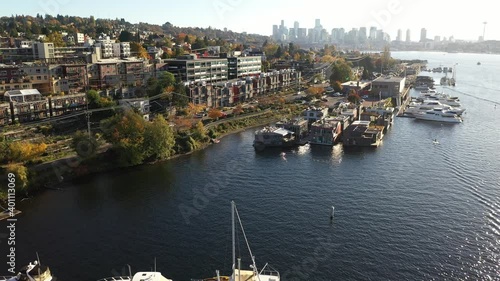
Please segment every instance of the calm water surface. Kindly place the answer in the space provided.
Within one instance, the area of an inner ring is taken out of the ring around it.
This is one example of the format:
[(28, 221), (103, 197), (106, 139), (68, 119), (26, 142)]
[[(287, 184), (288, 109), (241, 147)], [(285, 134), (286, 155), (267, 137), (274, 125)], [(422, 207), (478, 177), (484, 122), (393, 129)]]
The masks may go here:
[[(467, 110), (462, 124), (450, 125), (398, 118), (380, 148), (346, 150), (339, 146), (331, 148), (306, 146), (286, 152), (286, 157), (282, 158), (278, 149), (256, 154), (252, 147), (253, 129), (226, 137), (220, 143), (202, 151), (164, 163), (94, 176), (68, 185), (67, 190), (47, 192), (32, 202), (23, 202), (16, 232), (18, 263), (33, 260), (36, 251), (60, 280), (94, 280), (112, 275), (126, 274), (125, 265), (131, 264), (133, 271), (151, 270), (155, 256), (158, 270), (168, 277), (177, 280), (213, 276), (217, 268), (227, 275), (231, 265), (230, 199), (236, 202), (254, 254), (260, 267), (268, 262), (281, 272), (283, 280), (500, 280), (500, 86), (500, 56), (490, 55), (405, 52), (392, 54), (395, 58), (428, 59), (430, 67), (457, 65), (457, 87), (443, 90), (459, 97)], [(240, 234), (238, 251), (248, 257)], [(328, 218), (332, 204), (336, 208), (333, 222)], [(2, 253), (6, 252), (6, 243), (1, 242)], [(437, 81), (443, 74), (434, 74)], [(243, 262), (246, 267), (249, 263), (247, 257)]]

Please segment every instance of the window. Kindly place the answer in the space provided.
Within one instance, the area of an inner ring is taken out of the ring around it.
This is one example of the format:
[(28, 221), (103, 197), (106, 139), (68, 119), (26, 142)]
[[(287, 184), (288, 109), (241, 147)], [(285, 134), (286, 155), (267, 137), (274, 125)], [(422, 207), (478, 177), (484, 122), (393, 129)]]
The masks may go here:
[(36, 76), (37, 80), (41, 80), (41, 76), (37, 76), (37, 78)]

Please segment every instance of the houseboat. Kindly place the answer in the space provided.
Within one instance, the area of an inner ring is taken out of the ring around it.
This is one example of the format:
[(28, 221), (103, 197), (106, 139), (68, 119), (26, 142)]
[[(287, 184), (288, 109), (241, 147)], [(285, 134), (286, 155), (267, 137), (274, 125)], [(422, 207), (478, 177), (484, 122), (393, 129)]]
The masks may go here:
[(338, 140), (342, 132), (342, 122), (334, 119), (327, 118), (322, 120), (317, 121), (311, 124), (310, 135), (310, 144), (327, 145), (334, 145)]
[(253, 144), (255, 150), (260, 151), (268, 147), (290, 147), (296, 144), (295, 133), (289, 130), (283, 128), (273, 127), (266, 127), (262, 129), (255, 132), (255, 138)]
[(374, 147), (378, 147), (383, 139), (384, 133), (384, 126), (371, 125), (369, 121), (354, 121), (343, 133), (343, 142), (344, 146), (357, 146)]

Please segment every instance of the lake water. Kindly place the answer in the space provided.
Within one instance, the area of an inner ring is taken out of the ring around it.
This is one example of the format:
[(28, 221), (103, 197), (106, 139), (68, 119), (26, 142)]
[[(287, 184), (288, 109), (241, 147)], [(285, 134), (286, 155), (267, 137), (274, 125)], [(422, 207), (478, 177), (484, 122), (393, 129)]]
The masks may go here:
[[(397, 117), (394, 126), (385, 137), (382, 146), (376, 149), (343, 149), (341, 145), (332, 148), (309, 146), (287, 151), (283, 159), (279, 149), (256, 153), (252, 146), (254, 129), (226, 137), (218, 144), (199, 152), (163, 163), (92, 176), (67, 185), (65, 191), (48, 191), (32, 202), (22, 202), (16, 230), (17, 256), (18, 264), (33, 260), (38, 252), (42, 260), (60, 280), (95, 280), (112, 275), (127, 274), (125, 264), (131, 264), (133, 272), (153, 269), (155, 257), (158, 271), (175, 281), (214, 276), (216, 268), (229, 275), (231, 264), (231, 234), (230, 201), (235, 200), (258, 267), (268, 262), (282, 274), (282, 280), (500, 280), (500, 127), (500, 55), (406, 52), (393, 52), (395, 58), (427, 59), (430, 67), (457, 65), (457, 86), (443, 91), (459, 97), (467, 110), (462, 124), (450, 125)], [(239, 241), (237, 249), (242, 255), (244, 268), (250, 264), (242, 236), (238, 235)], [(4, 238), (0, 243), (2, 258), (7, 250)], [(329, 218), (332, 205), (336, 208), (333, 222)], [(433, 74), (437, 82), (443, 74)]]

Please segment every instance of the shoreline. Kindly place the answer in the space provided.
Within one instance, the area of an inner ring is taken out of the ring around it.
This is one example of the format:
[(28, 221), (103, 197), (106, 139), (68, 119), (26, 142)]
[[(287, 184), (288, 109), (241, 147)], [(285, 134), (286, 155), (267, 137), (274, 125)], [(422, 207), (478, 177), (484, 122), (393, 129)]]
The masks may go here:
[[(189, 152), (180, 154), (176, 154), (168, 158), (144, 163), (134, 166), (124, 167), (112, 166), (109, 162), (105, 162), (100, 166), (91, 166), (83, 160), (77, 155), (67, 157), (29, 167), (36, 175), (34, 178), (35, 183), (27, 198), (33, 199), (42, 193), (48, 190), (64, 190), (66, 184), (84, 177), (98, 174), (111, 172), (123, 169), (131, 169), (145, 165), (153, 165), (160, 164), (167, 161), (181, 157), (190, 155), (195, 152), (203, 150), (216, 143), (207, 142), (202, 144), (199, 148)], [(219, 134), (221, 135), (216, 138), (221, 139), (230, 135), (235, 134), (253, 128), (259, 127), (274, 122), (279, 118), (272, 116), (254, 124)], [(109, 148), (99, 152), (95, 157), (105, 157)], [(235, 121), (239, 120), (228, 120), (227, 123)], [(40, 174), (45, 176), (36, 177)]]

